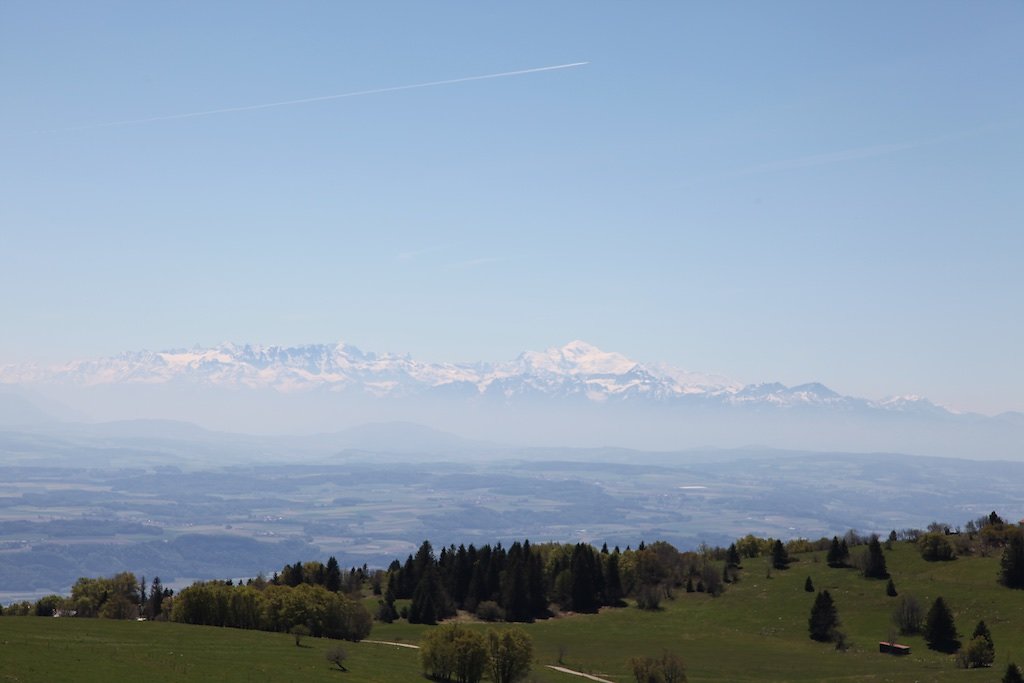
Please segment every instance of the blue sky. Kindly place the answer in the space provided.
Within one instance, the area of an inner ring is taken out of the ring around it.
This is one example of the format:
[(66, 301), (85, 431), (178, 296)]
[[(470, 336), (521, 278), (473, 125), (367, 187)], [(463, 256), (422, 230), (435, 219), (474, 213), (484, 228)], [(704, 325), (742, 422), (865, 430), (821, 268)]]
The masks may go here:
[[(1024, 267), (1024, 68), (1024, 5), (1018, 2), (548, 3), (65, 3), (13, 0), (0, 7), (0, 288), (0, 363), (46, 361), (228, 341), (289, 344), (346, 340), (368, 350), (406, 352), (425, 360), (497, 360), (579, 338), (638, 359), (721, 373), (744, 381), (823, 382), (844, 393), (872, 397), (914, 392), (950, 406), (991, 413), (1024, 409)], [(581, 67), (263, 109), (122, 125), (101, 124), (454, 79), (582, 61)]]

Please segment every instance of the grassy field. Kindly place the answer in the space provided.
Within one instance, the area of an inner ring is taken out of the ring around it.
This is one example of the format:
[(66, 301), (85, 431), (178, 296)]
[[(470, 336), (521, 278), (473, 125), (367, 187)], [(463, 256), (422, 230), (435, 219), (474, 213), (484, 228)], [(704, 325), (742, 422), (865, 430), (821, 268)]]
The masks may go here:
[[(768, 572), (766, 559), (747, 560), (741, 581), (719, 598), (680, 592), (656, 614), (629, 608), (552, 619), (525, 626), (535, 641), (534, 681), (571, 683), (583, 680), (546, 669), (564, 652), (564, 665), (617, 681), (629, 681), (626, 661), (634, 655), (655, 655), (669, 649), (685, 659), (690, 682), (810, 681), (999, 681), (1009, 660), (1024, 664), (1024, 591), (1011, 591), (996, 584), (998, 558), (964, 557), (948, 563), (925, 563), (913, 547), (900, 545), (885, 555), (899, 593), (915, 595), (926, 608), (941, 594), (954, 610), (957, 627), (966, 639), (979, 619), (987, 621), (997, 649), (994, 669), (966, 671), (956, 668), (953, 657), (929, 651), (920, 637), (898, 638), (913, 648), (911, 656), (899, 658), (877, 653), (877, 643), (890, 635), (890, 614), (896, 599), (885, 595), (885, 581), (864, 580), (855, 569), (828, 569), (822, 553), (801, 555), (789, 570)], [(335, 643), (308, 638), (299, 649), (288, 635), (166, 624), (85, 620), (0, 617), (0, 681), (222, 680), (227, 681), (412, 681), (420, 677), (416, 650), (367, 643), (343, 644), (350, 655), (347, 674), (331, 670), (322, 653)], [(807, 620), (814, 595), (803, 590), (808, 575), (817, 589), (829, 589), (852, 647), (843, 653), (807, 638)], [(427, 627), (399, 623), (375, 625), (371, 639), (415, 643)], [(490, 628), (482, 624), (468, 624), (470, 628)]]

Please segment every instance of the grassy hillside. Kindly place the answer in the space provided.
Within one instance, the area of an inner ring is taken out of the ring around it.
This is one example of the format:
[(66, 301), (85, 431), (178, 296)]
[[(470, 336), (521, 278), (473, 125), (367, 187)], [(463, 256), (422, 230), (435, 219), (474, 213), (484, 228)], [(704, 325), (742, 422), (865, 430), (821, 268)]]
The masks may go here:
[[(996, 665), (993, 669), (967, 671), (956, 668), (952, 657), (928, 650), (920, 637), (898, 638), (913, 648), (912, 656), (900, 658), (877, 653), (877, 642), (890, 634), (890, 613), (896, 600), (885, 595), (885, 581), (865, 580), (855, 569), (829, 569), (822, 553), (800, 555), (789, 570), (767, 572), (767, 559), (746, 560), (742, 580), (720, 597), (680, 592), (657, 613), (643, 612), (632, 607), (548, 620), (525, 626), (535, 640), (536, 681), (570, 683), (581, 680), (542, 667), (556, 662), (560, 649), (565, 649), (564, 665), (618, 681), (631, 680), (625, 665), (629, 657), (671, 650), (684, 657), (691, 682), (794, 681), (998, 681), (1010, 659), (1024, 664), (1024, 591), (1012, 591), (997, 585), (998, 558), (963, 557), (947, 563), (925, 563), (912, 546), (899, 544), (885, 556), (900, 595), (914, 594), (926, 608), (941, 594), (954, 610), (957, 627), (966, 639), (980, 618), (989, 625), (996, 647)], [(350, 652), (349, 673), (332, 672), (322, 653), (335, 643), (309, 638), (301, 649), (286, 635), (169, 624), (86, 620), (0, 617), (0, 681), (35, 681), (186, 680), (263, 681), (410, 681), (419, 678), (417, 651), (367, 643), (342, 645)], [(810, 575), (816, 589), (829, 589), (852, 647), (844, 653), (808, 639), (807, 620), (815, 594), (804, 591), (804, 580)], [(399, 623), (375, 625), (371, 638), (415, 643), (427, 627)]]
[(308, 638), (298, 648), (290, 635), (169, 623), (23, 617), (0, 617), (0, 681), (35, 683), (70, 681), (78, 683), (142, 680), (149, 681), (297, 682), (320, 681), (355, 683), (416, 680), (420, 673), (417, 651), (370, 644), (341, 644), (349, 654), (348, 673), (332, 670), (323, 653), (339, 642)]

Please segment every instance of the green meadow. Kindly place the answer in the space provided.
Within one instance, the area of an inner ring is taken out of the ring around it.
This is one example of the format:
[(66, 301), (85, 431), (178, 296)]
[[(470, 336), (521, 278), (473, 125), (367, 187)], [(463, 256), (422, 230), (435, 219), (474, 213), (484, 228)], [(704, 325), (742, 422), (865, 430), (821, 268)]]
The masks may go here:
[[(563, 616), (522, 626), (533, 637), (535, 661), (532, 680), (546, 682), (585, 680), (545, 668), (561, 659), (564, 666), (615, 681), (632, 681), (626, 660), (669, 650), (684, 658), (690, 682), (797, 681), (921, 681), (999, 681), (1009, 661), (1024, 663), (1024, 591), (1007, 590), (997, 583), (998, 557), (962, 557), (950, 562), (925, 563), (912, 545), (899, 544), (885, 556), (899, 595), (914, 595), (926, 610), (940, 594), (952, 608), (964, 643), (981, 618), (990, 628), (996, 648), (996, 663), (992, 669), (966, 670), (957, 668), (954, 656), (929, 651), (920, 635), (896, 638), (913, 649), (905, 658), (879, 654), (878, 643), (894, 632), (889, 618), (897, 599), (886, 596), (885, 581), (863, 579), (856, 569), (830, 569), (821, 553), (799, 554), (789, 570), (769, 570), (768, 558), (746, 559), (740, 580), (719, 597), (679, 590), (654, 613), (631, 607), (602, 610), (600, 614)], [(288, 681), (381, 682), (422, 680), (416, 650), (372, 643), (341, 643), (348, 653), (347, 672), (332, 670), (323, 653), (338, 642), (307, 638), (299, 648), (289, 635), (154, 622), (127, 622), (60, 618), (0, 617), (0, 681), (107, 681), (141, 679), (151, 681)], [(845, 651), (809, 640), (807, 622), (815, 594), (803, 590), (808, 575), (817, 590), (826, 589), (833, 595), (849, 646)], [(375, 625), (370, 639), (415, 644), (428, 627), (399, 622)], [(503, 628), (468, 621), (466, 628)]]

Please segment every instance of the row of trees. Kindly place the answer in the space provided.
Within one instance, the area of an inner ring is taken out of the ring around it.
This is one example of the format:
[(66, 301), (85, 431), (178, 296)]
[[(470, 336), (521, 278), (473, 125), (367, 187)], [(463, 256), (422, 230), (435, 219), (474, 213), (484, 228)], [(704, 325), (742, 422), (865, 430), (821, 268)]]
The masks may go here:
[(593, 612), (603, 605), (621, 604), (623, 591), (619, 567), (620, 553), (599, 553), (588, 545), (563, 546), (551, 544), (537, 550), (527, 541), (516, 541), (506, 550), (501, 545), (476, 547), (472, 545), (446, 548), (436, 558), (429, 542), (425, 541), (414, 556), (410, 554), (403, 566), (394, 561), (389, 569), (382, 611), (389, 613), (396, 599), (409, 598), (408, 618), (411, 623), (432, 623), (454, 614), (457, 609), (486, 613), (510, 621), (529, 621), (549, 615), (549, 601), (557, 602), (565, 609), (581, 612)]
[(635, 683), (685, 683), (687, 679), (683, 662), (677, 655), (666, 651), (659, 657), (635, 657), (629, 660), (628, 666), (634, 677)]
[(495, 683), (515, 683), (525, 678), (529, 674), (532, 658), (532, 642), (528, 635), (520, 629), (491, 630), (485, 634), (463, 628), (456, 624), (445, 624), (427, 633), (420, 645), (420, 657), (424, 673), (427, 677), (440, 681), (455, 681), (459, 683), (479, 683), (486, 674)]
[(375, 580), (379, 587), (379, 571), (371, 573), (366, 564), (361, 567), (352, 567), (347, 571), (343, 571), (336, 557), (330, 556), (326, 564), (318, 561), (299, 561), (294, 564), (287, 564), (269, 580), (271, 584), (295, 587), (301, 584), (319, 585), (332, 592), (359, 593), (367, 580)]
[[(507, 550), (501, 546), (448, 546), (435, 556), (431, 544), (426, 540), (414, 555), (409, 555), (404, 563), (393, 561), (387, 573), (387, 587), (377, 616), (386, 622), (398, 616), (394, 601), (405, 598), (412, 601), (402, 614), (414, 623), (434, 623), (464, 609), (484, 619), (526, 622), (549, 616), (553, 604), (563, 611), (594, 612), (604, 606), (624, 606), (623, 598), (633, 596), (641, 609), (657, 609), (661, 600), (672, 596), (674, 590), (685, 586), (687, 591), (705, 591), (718, 596), (726, 583), (739, 579), (740, 555), (735, 545), (727, 549), (703, 547), (699, 553), (683, 553), (667, 543), (640, 544), (637, 549), (609, 550), (606, 545), (599, 550), (588, 544), (533, 544), (515, 541)], [(726, 559), (724, 570), (713, 562), (717, 557)]]
[(90, 578), (80, 577), (73, 586), (70, 597), (54, 594), (45, 596), (33, 603), (25, 601), (8, 606), (4, 613), (13, 616), (56, 616), (99, 617), (112, 619), (159, 618), (163, 612), (163, 605), (173, 594), (172, 590), (163, 587), (157, 576), (148, 587), (144, 577), (138, 581), (132, 572), (123, 572), (110, 577)]
[(323, 586), (303, 583), (294, 587), (271, 584), (261, 585), (232, 585), (228, 582), (196, 582), (181, 591), (173, 600), (172, 621), (183, 623), (284, 632), (298, 628), (305, 629), (313, 636), (358, 641), (368, 636), (372, 627), (372, 616), (361, 603), (343, 594), (329, 591)]

